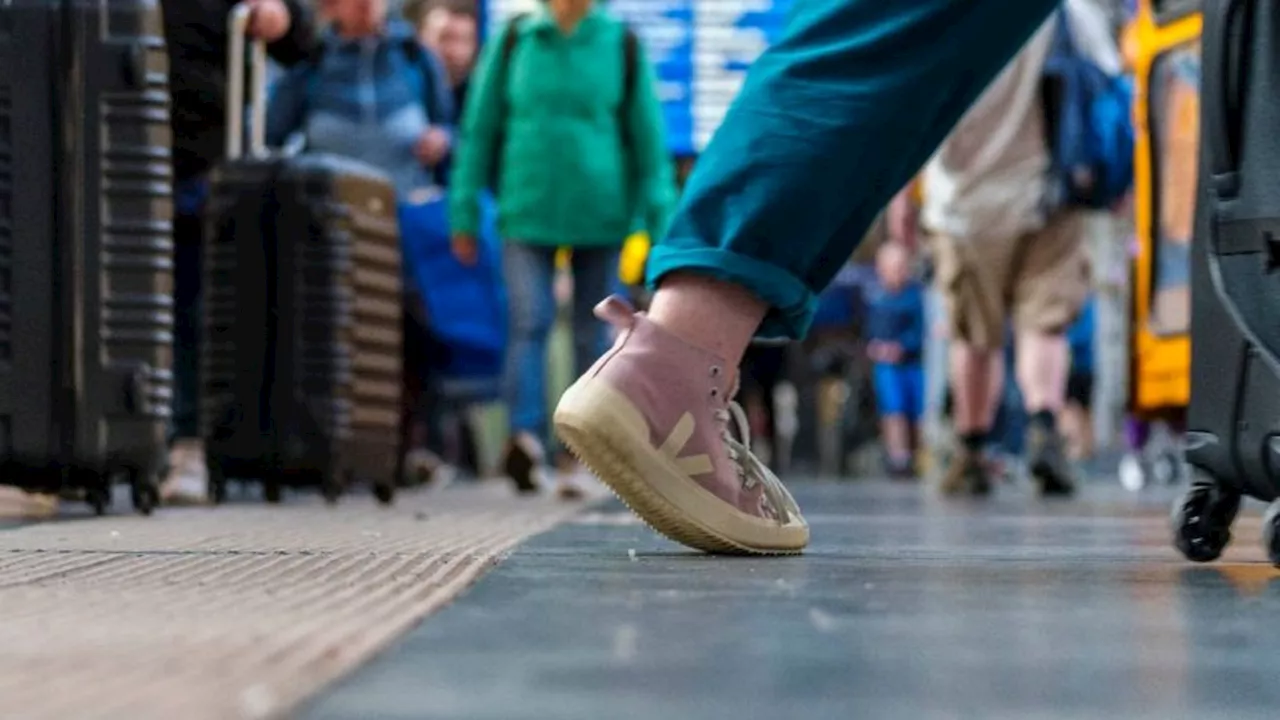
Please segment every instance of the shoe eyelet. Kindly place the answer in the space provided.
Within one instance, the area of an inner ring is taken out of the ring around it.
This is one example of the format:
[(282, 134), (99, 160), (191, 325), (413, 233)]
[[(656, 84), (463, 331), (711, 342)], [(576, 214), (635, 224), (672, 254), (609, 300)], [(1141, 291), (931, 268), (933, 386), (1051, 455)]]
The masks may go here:
[(721, 366), (712, 366), (710, 369), (710, 374), (712, 378), (719, 377), (722, 371)]
[(718, 399), (720, 395), (720, 392), (718, 388), (712, 388), (710, 394), (713, 399)]

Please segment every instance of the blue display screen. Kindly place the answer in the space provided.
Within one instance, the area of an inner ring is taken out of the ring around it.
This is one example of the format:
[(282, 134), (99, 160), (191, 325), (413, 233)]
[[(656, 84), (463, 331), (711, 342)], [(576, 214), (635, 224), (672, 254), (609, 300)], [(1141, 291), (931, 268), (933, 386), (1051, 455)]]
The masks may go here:
[[(608, 9), (628, 23), (643, 41), (658, 80), (658, 91), (663, 103), (670, 149), (677, 156), (693, 155), (701, 151), (719, 125), (741, 85), (747, 69), (782, 30), (793, 0), (608, 0)], [(490, 32), (514, 13), (526, 12), (536, 6), (536, 0), (488, 0), (485, 20)]]

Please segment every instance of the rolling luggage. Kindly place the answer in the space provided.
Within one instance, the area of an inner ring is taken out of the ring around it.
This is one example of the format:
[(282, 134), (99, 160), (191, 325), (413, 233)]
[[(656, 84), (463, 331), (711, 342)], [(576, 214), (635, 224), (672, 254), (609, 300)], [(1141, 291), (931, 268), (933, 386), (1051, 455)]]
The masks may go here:
[(113, 481), (128, 481), (136, 509), (148, 514), (158, 501), (157, 485), (166, 467), (166, 438), (172, 387), (172, 181), (167, 60), (158, 0), (112, 0), (108, 2), (32, 0), (0, 4), (0, 482), (26, 489), (82, 497), (100, 514), (110, 502)]
[(396, 195), (386, 177), (358, 162), (327, 156), (268, 156), (263, 144), (265, 50), (261, 43), (252, 44), (251, 153), (242, 157), (245, 11), (232, 14), (228, 115), (228, 159), (212, 176), (204, 273), (204, 318), (201, 409), (212, 500), (224, 500), (228, 478), (261, 481), (268, 502), (279, 501), (283, 486), (318, 486), (331, 502), (354, 480), (370, 482), (380, 501), (391, 502), (403, 458), (401, 431), (402, 285)]
[(1206, 0), (1204, 7), (1201, 108), (1201, 142), (1197, 208), (1192, 249), (1192, 380), (1185, 453), (1196, 474), (1191, 488), (1175, 509), (1175, 543), (1190, 560), (1205, 562), (1217, 559), (1230, 539), (1230, 528), (1244, 495), (1272, 503), (1264, 524), (1264, 543), (1271, 562), (1280, 565), (1280, 361), (1280, 169), (1280, 7), (1269, 0)]

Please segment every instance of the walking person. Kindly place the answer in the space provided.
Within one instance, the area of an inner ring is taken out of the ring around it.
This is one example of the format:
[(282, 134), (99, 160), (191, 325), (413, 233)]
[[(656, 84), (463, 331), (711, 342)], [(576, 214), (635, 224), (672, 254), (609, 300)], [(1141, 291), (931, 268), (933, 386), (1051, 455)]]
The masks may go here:
[(801, 338), (808, 329), (817, 297), (891, 196), (908, 182), (977, 97), (1059, 4), (1055, 1), (923, 0), (891, 4), (878, 0), (809, 0), (795, 6), (780, 39), (755, 62), (741, 91), (689, 180), (669, 232), (649, 256), (648, 280), (656, 289), (648, 312), (641, 316), (617, 299), (602, 302), (597, 311), (620, 330), (618, 342), (562, 398), (554, 419), (559, 436), (650, 525), (679, 542), (709, 552), (800, 552), (809, 542), (809, 527), (788, 490), (752, 455), (735, 426), (742, 413), (732, 401), (738, 364), (753, 336)]
[(1046, 216), (1045, 203), (1050, 156), (1041, 93), (1043, 68), (1053, 39), (1054, 22), (1041, 29), (967, 113), (925, 168), (923, 224), (930, 231), (937, 270), (935, 281), (945, 300), (952, 339), (950, 366), (955, 403), (956, 448), (941, 487), (945, 494), (987, 494), (993, 487), (990, 467), (984, 456), (1004, 387), (1003, 357), (1008, 323), (1014, 323), (1017, 379), (1031, 423), (1025, 448), (1030, 469), (1045, 494), (1069, 494), (1075, 487), (1056, 422), (1064, 402), (1069, 359), (1065, 333), (1082, 306), (1088, 287), (1081, 218), (1069, 209)]
[(321, 7), (330, 22), (314, 53), (291, 70), (273, 87), (268, 107), (266, 137), (269, 146), (282, 146), (294, 133), (303, 133), (307, 152), (324, 152), (360, 160), (387, 173), (402, 198), (438, 181), (440, 167), (453, 150), (455, 113), (451, 91), (440, 59), (418, 42), (413, 27), (399, 17), (388, 16), (387, 0), (322, 0)]
[(872, 371), (877, 411), (881, 420), (881, 438), (885, 451), (885, 469), (892, 478), (910, 478), (915, 476), (915, 452), (918, 446), (918, 433), (924, 405), (924, 371), (922, 362), (925, 330), (924, 293), (920, 283), (911, 279), (911, 253), (901, 242), (889, 242), (881, 246), (876, 259), (878, 286), (870, 294), (867, 312), (868, 357), (874, 363)]
[(451, 86), (456, 108), (460, 110), (464, 107), (478, 51), (479, 16), (476, 0), (431, 0), (423, 4), (423, 11), (417, 22), (419, 36), (423, 43), (441, 58)]
[[(207, 495), (208, 478), (199, 433), (199, 372), (200, 308), (204, 213), (208, 170), (225, 156), (228, 17), (240, 0), (162, 0), (169, 59), (176, 211), (174, 221), (175, 251), (174, 263), (175, 299), (173, 445), (170, 457), (170, 472), (161, 490), (165, 501), (203, 501)], [(306, 59), (314, 46), (313, 21), (305, 3), (295, 0), (245, 0), (251, 11), (247, 32), (251, 37), (266, 41), (269, 54), (277, 62), (288, 67)]]
[[(570, 247), (574, 291), (572, 317), (575, 365), (580, 374), (607, 348), (606, 327), (592, 315), (592, 305), (616, 285), (620, 249), (626, 237), (639, 229), (661, 237), (674, 199), (674, 182), (653, 75), (637, 37), (593, 0), (546, 0), (531, 14), (513, 19), (484, 49), (468, 96), (451, 186), (450, 218), (456, 255), (466, 263), (475, 257), (482, 191), (492, 189), (497, 201), (499, 231), (504, 240), (503, 265), (510, 301), (509, 342), (504, 395), (510, 414), (510, 440), (505, 454), (504, 469), (521, 492), (537, 491), (545, 469), (549, 432), (547, 393), (548, 341), (556, 313), (554, 298), (555, 259), (558, 248)], [(561, 491), (566, 497), (578, 496), (567, 455), (559, 455)]]

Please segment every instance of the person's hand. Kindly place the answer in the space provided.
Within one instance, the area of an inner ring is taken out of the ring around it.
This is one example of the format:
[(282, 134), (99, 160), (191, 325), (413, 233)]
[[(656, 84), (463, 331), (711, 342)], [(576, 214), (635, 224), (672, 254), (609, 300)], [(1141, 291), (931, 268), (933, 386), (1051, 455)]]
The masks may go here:
[(867, 344), (867, 355), (870, 360), (874, 362), (881, 362), (883, 343), (880, 341), (873, 340)]
[(437, 127), (430, 127), (422, 135), (417, 142), (414, 149), (416, 156), (420, 162), (429, 167), (435, 166), (445, 158), (450, 148), (450, 138), (448, 133)]
[(900, 343), (893, 342), (883, 343), (881, 351), (883, 362), (894, 364), (899, 362), (903, 356), (903, 349)]
[(478, 244), (475, 236), (459, 233), (453, 235), (451, 241), (451, 245), (454, 256), (462, 264), (468, 266), (474, 266), (478, 261)]
[(248, 26), (248, 32), (251, 37), (262, 40), (268, 43), (273, 43), (283, 38), (290, 30), (292, 19), (288, 8), (282, 0), (245, 0), (251, 10)]

